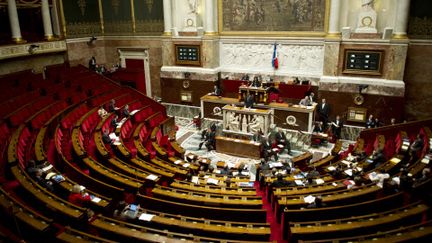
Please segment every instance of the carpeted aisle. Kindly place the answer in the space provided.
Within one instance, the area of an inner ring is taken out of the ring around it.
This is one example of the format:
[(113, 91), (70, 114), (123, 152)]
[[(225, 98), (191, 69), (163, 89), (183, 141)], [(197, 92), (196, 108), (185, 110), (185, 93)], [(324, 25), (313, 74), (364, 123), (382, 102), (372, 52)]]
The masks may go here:
[(267, 201), (267, 197), (265, 191), (261, 191), (259, 184), (260, 183), (255, 181), (254, 186), (256, 190), (257, 196), (261, 196), (263, 201), (263, 209), (267, 209), (267, 222), (270, 223), (271, 232), (270, 241), (276, 241), (279, 243), (287, 243), (288, 241), (282, 239), (282, 231), (281, 226), (276, 220), (274, 216), (274, 212), (272, 209), (271, 204)]

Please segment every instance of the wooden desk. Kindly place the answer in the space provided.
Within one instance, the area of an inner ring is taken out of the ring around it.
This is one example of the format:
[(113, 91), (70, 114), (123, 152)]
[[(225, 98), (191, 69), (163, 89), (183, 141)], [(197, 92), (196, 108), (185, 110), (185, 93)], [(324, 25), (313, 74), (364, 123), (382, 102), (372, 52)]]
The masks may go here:
[[(274, 115), (275, 117), (274, 122), (277, 126), (288, 129), (295, 130), (311, 132), (315, 114), (316, 105), (311, 106), (307, 107), (296, 105), (298, 104), (278, 103), (273, 102), (268, 104), (258, 104), (254, 106), (254, 108), (263, 109), (269, 109), (274, 110)], [(221, 120), (223, 119), (222, 114), (215, 113), (214, 109), (217, 107), (222, 111), (222, 107), (228, 104), (232, 105), (232, 104), (243, 107), (243, 103), (234, 98), (220, 97), (206, 95), (201, 98), (201, 117), (205, 118), (209, 118)]]
[(261, 148), (261, 144), (249, 141), (250, 140), (245, 140), (229, 138), (225, 137), (217, 136), (216, 139), (216, 151), (222, 153), (224, 153), (236, 156), (253, 158), (256, 159), (260, 159), (261, 155), (260, 156)]

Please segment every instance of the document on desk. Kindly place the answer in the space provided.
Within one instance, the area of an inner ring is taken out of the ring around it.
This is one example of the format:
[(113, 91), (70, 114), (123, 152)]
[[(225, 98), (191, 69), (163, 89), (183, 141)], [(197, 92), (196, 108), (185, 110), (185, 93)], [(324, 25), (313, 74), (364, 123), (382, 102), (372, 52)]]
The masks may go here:
[(156, 175), (151, 174), (147, 176), (146, 179), (154, 181), (155, 180), (158, 178)]
[(303, 181), (299, 180), (297, 180), (294, 181), (296, 184), (297, 185), (299, 186), (304, 185)]
[(46, 172), (47, 171), (53, 168), (53, 165), (51, 164), (47, 166), (43, 168), (42, 167), (42, 171)]
[(142, 213), (139, 217), (139, 220), (147, 221), (150, 222), (155, 215), (151, 214)]
[(324, 180), (319, 178), (320, 179), (316, 179), (315, 181), (317, 185), (324, 184)]
[(191, 182), (193, 182), (195, 184), (200, 184), (199, 179), (199, 177), (197, 176), (193, 176), (191, 180)]
[(315, 197), (311, 195), (310, 195), (304, 198), (304, 200), (305, 202), (310, 204), (315, 202)]
[(184, 161), (180, 160), (177, 160), (173, 163), (177, 165), (178, 164), (182, 163)]
[(208, 178), (207, 180), (207, 184), (211, 184), (218, 185), (219, 181), (219, 180), (212, 178)]
[(102, 200), (98, 197), (94, 196), (95, 197), (92, 197), (91, 201), (97, 203), (98, 203)]
[(330, 166), (326, 168), (330, 171), (333, 171), (337, 169), (333, 166)]

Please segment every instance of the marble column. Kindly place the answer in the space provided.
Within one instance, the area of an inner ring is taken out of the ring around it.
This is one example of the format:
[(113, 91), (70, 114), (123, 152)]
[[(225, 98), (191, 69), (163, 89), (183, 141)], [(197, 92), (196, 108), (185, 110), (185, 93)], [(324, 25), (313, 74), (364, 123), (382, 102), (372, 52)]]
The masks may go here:
[(57, 0), (53, 0), (52, 2), (52, 6), (51, 13), (53, 17), (52, 16), (53, 26), (53, 34), (57, 36), (61, 36), (60, 25), (59, 21), (60, 17), (58, 11), (57, 12), (58, 4)]
[(22, 35), (21, 34), (19, 21), (17, 9), (15, 0), (8, 0), (8, 11), (12, 37), (13, 41), (14, 41), (17, 43), (22, 43), (26, 42), (26, 41), (22, 39)]
[(406, 39), (407, 37), (407, 28), (409, 15), (410, 5), (410, 0), (400, 0), (398, 1), (397, 2), (397, 10), (396, 14), (397, 18), (396, 18), (393, 36), (393, 38), (398, 39)]
[(164, 22), (164, 35), (170, 36), (171, 34), (172, 36), (172, 5), (171, 0), (163, 0), (163, 4)]
[(43, 24), (45, 36), (46, 41), (47, 40), (53, 40), (53, 35), (51, 19), (50, 13), (48, 0), (42, 0), (41, 3), (41, 7)]
[(329, 27), (327, 37), (340, 37), (341, 34), (339, 26), (340, 18), (340, 12), (341, 4), (341, 0), (331, 0), (330, 8)]
[(215, 20), (214, 15), (215, 1), (213, 0), (205, 0), (205, 35), (213, 35), (216, 33), (215, 30), (214, 26), (215, 26), (214, 22)]

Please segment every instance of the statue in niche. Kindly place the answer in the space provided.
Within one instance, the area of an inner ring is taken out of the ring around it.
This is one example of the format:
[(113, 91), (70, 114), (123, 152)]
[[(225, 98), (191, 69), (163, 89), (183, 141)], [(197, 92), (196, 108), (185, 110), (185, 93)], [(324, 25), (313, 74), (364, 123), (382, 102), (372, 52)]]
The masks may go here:
[(248, 129), (247, 122), (247, 116), (245, 115), (243, 115), (242, 124), (242, 132), (246, 133), (248, 132), (247, 129)]
[(187, 14), (184, 19), (184, 31), (194, 32), (197, 31), (197, 0), (188, 0), (188, 7), (189, 9)]
[(362, 9), (359, 14), (358, 16), (357, 27), (355, 31), (357, 33), (377, 33), (376, 25), (377, 15), (377, 14), (374, 8), (374, 0), (361, 0), (362, 2)]
[(189, 12), (189, 14), (196, 14), (197, 12), (197, 0), (188, 0)]

